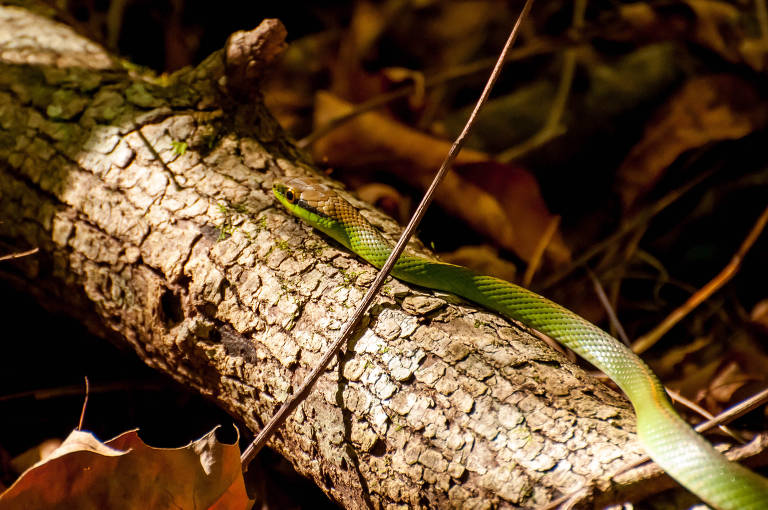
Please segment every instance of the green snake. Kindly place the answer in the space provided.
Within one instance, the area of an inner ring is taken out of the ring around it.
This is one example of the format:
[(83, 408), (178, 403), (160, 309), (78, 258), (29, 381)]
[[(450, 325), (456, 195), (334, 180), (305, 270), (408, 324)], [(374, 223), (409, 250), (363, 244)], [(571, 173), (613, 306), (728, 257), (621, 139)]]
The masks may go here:
[[(679, 483), (707, 503), (719, 509), (768, 510), (768, 480), (740, 465), (729, 461), (682, 419), (673, 408), (661, 383), (649, 367), (625, 345), (573, 312), (531, 291), (500, 279), (478, 274), (464, 267), (404, 254), (399, 259), (392, 270), (393, 277), (416, 285), (455, 294), (495, 311), (549, 336), (577, 353), (611, 378), (627, 395), (636, 411), (638, 436), (648, 455)], [(301, 177), (274, 183), (273, 191), (278, 200), (293, 214), (334, 239), (375, 267), (381, 268), (393, 247), (355, 208), (332, 189), (313, 178)]]

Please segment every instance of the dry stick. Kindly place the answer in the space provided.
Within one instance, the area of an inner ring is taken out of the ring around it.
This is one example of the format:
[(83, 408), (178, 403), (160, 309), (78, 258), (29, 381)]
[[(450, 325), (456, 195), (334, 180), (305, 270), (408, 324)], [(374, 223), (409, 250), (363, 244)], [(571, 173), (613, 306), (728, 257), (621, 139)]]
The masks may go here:
[[(715, 427), (729, 423), (767, 402), (768, 402), (768, 387), (748, 399), (727, 409), (712, 419), (709, 419), (693, 428), (699, 433), (704, 433)], [(644, 462), (651, 460), (649, 456), (644, 457), (629, 465), (624, 467), (612, 476), (612, 478), (630, 470)]]
[[(335, 129), (357, 116), (380, 107), (399, 98), (406, 97), (417, 88), (416, 84), (410, 84), (394, 90), (377, 96), (365, 102), (355, 105), (351, 111), (334, 118), (318, 128), (307, 136), (297, 142), (298, 147), (305, 148)], [(494, 65), (495, 59), (485, 59), (463, 66), (456, 66), (445, 72), (437, 74), (424, 80), (420, 87), (427, 89), (445, 83), (449, 81), (467, 76), (486, 70)], [(508, 53), (505, 61), (520, 60), (528, 57), (546, 53), (553, 50), (551, 46), (541, 43), (532, 43)]]
[(727, 423), (740, 417), (767, 402), (768, 402), (768, 387), (753, 396), (731, 407), (713, 419), (703, 423), (694, 428), (696, 431), (701, 433), (721, 424)]
[(521, 282), (524, 287), (529, 287), (535, 273), (541, 264), (542, 259), (545, 251), (557, 231), (561, 218), (560, 216), (555, 216), (550, 221), (541, 237), (540, 237), (529, 262)]
[(597, 277), (591, 269), (587, 268), (588, 275), (592, 282), (596, 294), (608, 316), (610, 324), (616, 331), (618, 336), (625, 345), (629, 346), (630, 342), (628, 337), (620, 321), (619, 321), (614, 307), (609, 300), (601, 283)]
[[(615, 308), (610, 302), (601, 283), (592, 270), (587, 268), (588, 275), (592, 282), (597, 296), (608, 316), (612, 329), (616, 330), (619, 337), (625, 345), (630, 345), (630, 340), (616, 314)], [(706, 410), (677, 392), (671, 390), (665, 386), (665, 389), (672, 400), (677, 402), (700, 415), (708, 420), (714, 417)], [(742, 438), (725, 426), (720, 425), (720, 429), (739, 443), (745, 444)]]
[(679, 188), (672, 191), (650, 206), (636, 214), (620, 226), (618, 231), (596, 244), (586, 251), (566, 268), (547, 279), (538, 290), (545, 290), (553, 286), (576, 269), (582, 266), (588, 261), (637, 227), (646, 223), (654, 216), (673, 203), (695, 186), (711, 175), (714, 171), (706, 171)]
[(90, 390), (88, 377), (86, 375), (85, 379), (85, 394), (78, 425), (77, 428), (78, 431), (82, 430), (82, 426), (84, 421), (84, 417), (89, 397)]
[[(576, 67), (576, 60), (578, 48), (570, 47), (564, 51), (562, 70), (557, 90), (544, 124), (540, 130), (532, 136), (521, 143), (503, 151), (494, 158), (502, 162), (509, 162), (519, 158), (525, 154), (564, 133), (566, 128), (561, 123), (562, 118), (570, 92)], [(587, 5), (587, 0), (576, 0), (573, 7), (572, 24), (572, 30), (580, 30), (584, 23), (584, 16)]]
[(652, 346), (668, 331), (688, 314), (692, 310), (718, 290), (734, 276), (738, 270), (744, 257), (761, 233), (768, 221), (768, 207), (766, 207), (757, 220), (734, 256), (721, 272), (717, 275), (683, 304), (671, 313), (655, 328), (635, 341), (632, 348), (635, 353), (642, 353)]
[[(711, 420), (715, 417), (705, 409), (676, 391), (674, 391), (665, 386), (667, 393), (672, 400), (703, 416), (706, 420)], [(728, 435), (733, 439), (740, 444), (745, 444), (744, 439), (725, 425), (719, 425), (718, 428), (724, 433)]]
[[(33, 398), (36, 400), (42, 400), (75, 395), (78, 396), (84, 394), (84, 387), (77, 385), (56, 387), (29, 390), (5, 395), (0, 395), (0, 403), (3, 402), (26, 398)], [(162, 384), (156, 383), (143, 383), (139, 384), (131, 380), (126, 381), (103, 384), (98, 385), (94, 387), (89, 387), (89, 393), (106, 393), (129, 390), (134, 391), (159, 391), (165, 388)]]
[(327, 351), (316, 367), (304, 381), (296, 393), (289, 398), (262, 430), (241, 456), (241, 463), (244, 470), (274, 432), (306, 397), (317, 380), (322, 374), (330, 362), (337, 354), (356, 328), (392, 268), (399, 257), (430, 204), (433, 194), (463, 145), (481, 107), (485, 104), (498, 77), (509, 50), (517, 37), (521, 24), (527, 16), (533, 0), (527, 0), (501, 52), (481, 95), (461, 132), (452, 146), (425, 195), (387, 260), (378, 273), (376, 278), (339, 337)]
[(613, 309), (617, 309), (621, 290), (621, 286), (629, 263), (634, 257), (638, 250), (639, 241), (644, 237), (648, 224), (636, 229), (633, 235), (629, 237), (624, 250), (623, 258), (616, 269), (616, 273), (613, 278), (611, 284), (609, 302)]
[(0, 261), (12, 260), (24, 257), (35, 253), (39, 251), (39, 248), (35, 248), (22, 252), (18, 252), (2, 256), (0, 256)]
[[(768, 402), (768, 387), (748, 399), (725, 410), (714, 418), (700, 424), (693, 428), (699, 433), (703, 433), (713, 428), (730, 422), (742, 416), (767, 402)], [(538, 510), (551, 510), (570, 501), (584, 491), (587, 487), (581, 487), (551, 502)], [(651, 459), (646, 455), (636, 461), (628, 465), (623, 467), (608, 478), (609, 480), (635, 468)]]
[(124, 16), (128, 1), (129, 0), (114, 0), (110, 2), (106, 17), (107, 47), (110, 51), (117, 53), (118, 49), (118, 44), (121, 33), (121, 29), (124, 25)]

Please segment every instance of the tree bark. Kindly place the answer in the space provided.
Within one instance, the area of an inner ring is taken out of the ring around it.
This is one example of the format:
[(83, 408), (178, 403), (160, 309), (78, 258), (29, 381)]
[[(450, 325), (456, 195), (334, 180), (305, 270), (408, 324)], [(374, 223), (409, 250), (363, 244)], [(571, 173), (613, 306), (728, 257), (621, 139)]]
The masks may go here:
[[(281, 25), (274, 22), (232, 37), (227, 47), (197, 66), (162, 79), (121, 62), (67, 28), (28, 10), (0, 5), (0, 239), (6, 252), (39, 247), (38, 255), (0, 264), (0, 277), (37, 296), (43, 304), (75, 316), (97, 334), (131, 346), (143, 361), (213, 399), (256, 432), (308, 373), (361, 298), (375, 270), (286, 214), (272, 199), (270, 188), (273, 177), (313, 173), (264, 107), (258, 91), (258, 76), (282, 45)], [(642, 453), (633, 433), (635, 420), (626, 401), (515, 325), (464, 302), (390, 281), (371, 311), (366, 326), (270, 444), (344, 507), (534, 507), (606, 475)], [(395, 223), (356, 201), (385, 232), (395, 232)]]

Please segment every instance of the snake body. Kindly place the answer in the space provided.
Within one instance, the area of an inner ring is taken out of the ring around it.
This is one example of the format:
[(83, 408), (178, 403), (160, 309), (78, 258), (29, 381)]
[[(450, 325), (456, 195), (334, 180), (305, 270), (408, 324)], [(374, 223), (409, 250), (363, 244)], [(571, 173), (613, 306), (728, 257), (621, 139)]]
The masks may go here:
[[(637, 434), (649, 456), (680, 484), (709, 504), (719, 509), (768, 510), (768, 480), (740, 465), (729, 461), (682, 419), (673, 408), (661, 383), (649, 367), (627, 347), (599, 328), (567, 309), (531, 291), (500, 279), (478, 274), (464, 267), (403, 254), (392, 269), (393, 277), (416, 285), (455, 294), (486, 307), (545, 334), (571, 349), (602, 371), (618, 385), (630, 399), (637, 416)], [(393, 246), (356, 209), (333, 190), (314, 179), (303, 177), (275, 183), (272, 190), (278, 199), (290, 212), (331, 237), (374, 266), (382, 267)]]

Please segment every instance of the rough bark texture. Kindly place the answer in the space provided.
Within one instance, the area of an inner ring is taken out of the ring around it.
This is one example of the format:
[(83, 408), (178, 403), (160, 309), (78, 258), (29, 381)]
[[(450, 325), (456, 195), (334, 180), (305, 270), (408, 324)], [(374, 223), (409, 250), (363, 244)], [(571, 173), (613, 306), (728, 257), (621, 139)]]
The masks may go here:
[[(235, 51), (216, 53), (199, 66), (162, 80), (118, 62), (66, 28), (21, 8), (0, 6), (0, 238), (5, 252), (39, 246), (39, 255), (0, 265), (0, 276), (52, 306), (77, 317), (99, 334), (130, 345), (145, 362), (215, 400), (256, 431), (284, 401), (339, 332), (375, 271), (289, 216), (272, 201), (270, 189), (273, 177), (311, 172), (263, 107), (256, 89), (228, 87), (233, 76), (253, 87), (254, 68), (270, 58), (276, 44), (250, 44), (255, 58), (245, 59), (242, 36)], [(639, 455), (628, 404), (530, 335), (498, 317), (453, 298), (425, 292), (391, 281), (371, 312), (366, 327), (350, 345), (347, 354), (329, 370), (271, 444), (332, 497), (348, 508), (405, 506), (534, 507), (610, 472)], [(395, 230), (392, 222), (373, 212), (367, 214), (387, 232)], [(227, 54), (238, 56), (229, 64), (250, 69), (228, 69)], [(261, 27), (272, 38), (276, 28)]]

